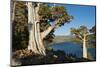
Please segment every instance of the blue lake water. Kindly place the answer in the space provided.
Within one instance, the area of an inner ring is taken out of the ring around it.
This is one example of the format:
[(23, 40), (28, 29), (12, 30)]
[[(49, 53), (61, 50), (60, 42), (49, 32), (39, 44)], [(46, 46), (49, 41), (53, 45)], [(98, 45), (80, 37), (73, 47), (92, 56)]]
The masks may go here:
[[(62, 50), (67, 54), (71, 54), (75, 55), (80, 58), (82, 57), (83, 51), (81, 45), (70, 42), (64, 42), (60, 43), (57, 43), (50, 46), (56, 51), (57, 50)], [(95, 58), (95, 49), (93, 48), (88, 48), (88, 52), (91, 54), (92, 58), (96, 59)]]

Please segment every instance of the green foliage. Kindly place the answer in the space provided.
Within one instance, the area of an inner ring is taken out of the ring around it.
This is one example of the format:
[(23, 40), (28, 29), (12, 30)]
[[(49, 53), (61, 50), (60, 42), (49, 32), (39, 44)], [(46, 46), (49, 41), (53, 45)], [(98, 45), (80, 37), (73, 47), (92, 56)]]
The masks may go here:
[[(54, 17), (56, 16), (56, 22), (55, 23), (58, 27), (64, 25), (65, 23), (69, 23), (71, 21), (71, 19), (73, 19), (73, 16), (70, 16), (64, 6), (55, 6), (55, 7), (52, 7), (52, 9), (51, 9), (52, 11), (51, 12), (53, 14)], [(53, 13), (52, 12), (53, 12)]]
[(71, 28), (71, 34), (75, 36), (76, 38), (77, 39), (73, 39), (71, 40), (78, 43), (82, 43), (82, 40), (85, 33), (86, 35), (86, 39), (87, 47), (96, 47), (96, 27), (94, 25), (90, 30), (88, 29), (84, 26), (80, 26), (80, 27), (76, 29), (77, 28)]
[(56, 27), (57, 26), (61, 26), (65, 24), (65, 23), (69, 23), (71, 20), (72, 18), (73, 20), (73, 17), (69, 15), (67, 11), (64, 6), (53, 6), (45, 5), (41, 4), (39, 12), (40, 18), (41, 16), (41, 21), (45, 20), (45, 24), (46, 23), (48, 22), (46, 20), (50, 19), (55, 20)]
[(45, 4), (41, 4), (40, 7), (39, 12), (38, 12), (41, 17), (41, 20), (48, 18), (50, 18), (51, 14), (50, 10), (50, 6), (49, 6)]
[(24, 6), (25, 2), (16, 2), (16, 4), (15, 9), (16, 7), (15, 12), (15, 17), (13, 22), (12, 23), (12, 46), (13, 50), (16, 50), (26, 48), (26, 47), (28, 43), (28, 25), (27, 21), (28, 23), (27, 16), (27, 10), (25, 4)]
[[(25, 6), (26, 2), (18, 2), (17, 0), (15, 8), (15, 17), (13, 22), (12, 23), (12, 36), (13, 34), (12, 39), (12, 45), (14, 50), (23, 49), (27, 47), (29, 38), (28, 35), (29, 37), (28, 26), (28, 18), (27, 14), (28, 14), (27, 6), (26, 5)], [(72, 18), (67, 12), (64, 6), (56, 6), (52, 8), (52, 6), (47, 5), (49, 4), (43, 4), (43, 3), (40, 5), (39, 12), (38, 11), (40, 18), (40, 32), (42, 32), (46, 30), (50, 25), (47, 20), (50, 19), (55, 20), (55, 25), (59, 27), (60, 26), (64, 25), (66, 23), (70, 22), (70, 21)], [(51, 43), (54, 37), (54, 33), (53, 35), (54, 32), (54, 28), (44, 40), (45, 41), (49, 43), (50, 41)], [(51, 12), (55, 12), (60, 13), (60, 15), (54, 14)], [(37, 3), (33, 3), (33, 5), (35, 4), (36, 7), (36, 4)]]
[(96, 49), (96, 25), (94, 25), (89, 31), (91, 32), (89, 33), (93, 33), (88, 36), (89, 40), (88, 38), (89, 41), (89, 44), (92, 44)]
[[(47, 20), (50, 19), (55, 20), (54, 23), (56, 27), (58, 27), (64, 25), (65, 23), (69, 23), (72, 18), (73, 17), (69, 15), (66, 10), (64, 6), (50, 6), (46, 4), (41, 4), (39, 11), (40, 19), (41, 25), (40, 23), (41, 31), (42, 32), (47, 29), (50, 25)], [(50, 41), (51, 43), (54, 37), (54, 33), (53, 35), (54, 31), (53, 29), (49, 34), (44, 40), (48, 42), (49, 43)], [(45, 26), (45, 27), (44, 28), (44, 26)]]
[(96, 34), (96, 25), (94, 26), (90, 29), (90, 32), (94, 34), (95, 36)]
[(71, 28), (71, 34), (77, 36), (75, 37), (81, 40), (83, 39), (85, 33), (86, 36), (89, 32), (87, 28), (88, 27), (82, 26), (80, 26), (80, 27), (76, 29), (77, 28)]

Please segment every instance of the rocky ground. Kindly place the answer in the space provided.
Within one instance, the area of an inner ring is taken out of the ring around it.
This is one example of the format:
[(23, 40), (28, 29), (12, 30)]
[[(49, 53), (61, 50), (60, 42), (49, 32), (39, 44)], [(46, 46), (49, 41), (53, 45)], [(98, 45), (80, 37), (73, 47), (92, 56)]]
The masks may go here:
[(18, 50), (12, 54), (12, 58), (11, 63), (12, 66), (22, 66), (31, 65), (35, 65), (50, 64), (65, 63), (81, 62), (91, 61), (91, 60), (83, 58), (78, 58), (74, 55), (70, 54), (66, 55), (64, 51), (58, 50), (59, 51), (55, 51), (52, 49), (47, 49), (47, 53), (46, 51), (47, 55), (46, 56), (42, 56), (34, 53), (33, 52), (26, 49), (22, 49), (24, 50)]

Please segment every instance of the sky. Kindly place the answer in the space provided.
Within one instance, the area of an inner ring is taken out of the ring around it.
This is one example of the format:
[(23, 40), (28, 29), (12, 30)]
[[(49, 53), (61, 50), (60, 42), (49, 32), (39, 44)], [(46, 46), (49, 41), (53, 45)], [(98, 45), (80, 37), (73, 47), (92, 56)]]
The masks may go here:
[[(65, 5), (67, 4), (62, 4), (66, 9), (66, 10), (70, 15), (74, 16), (74, 18), (71, 22), (67, 24), (67, 23), (63, 26), (60, 27), (56, 29), (55, 30), (54, 34), (57, 36), (58, 35), (70, 35), (70, 28), (75, 27), (73, 28), (78, 28), (79, 26), (84, 25), (89, 29), (90, 29), (94, 26), (96, 22), (95, 21), (95, 16), (96, 18), (95, 13), (95, 9), (96, 11), (95, 6), (91, 6), (81, 5), (73, 5), (69, 4)], [(61, 4), (60, 3), (60, 5), (61, 5)]]

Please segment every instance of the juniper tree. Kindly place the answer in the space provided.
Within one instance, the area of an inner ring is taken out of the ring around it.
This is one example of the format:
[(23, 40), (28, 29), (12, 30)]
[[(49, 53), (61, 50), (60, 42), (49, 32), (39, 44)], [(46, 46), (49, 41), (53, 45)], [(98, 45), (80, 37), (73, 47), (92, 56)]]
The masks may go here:
[[(42, 3), (38, 3), (34, 2), (35, 3), (29, 2), (15, 2), (17, 3), (15, 9), (15, 15), (13, 25), (14, 23), (13, 28), (13, 35), (14, 33), (13, 38), (14, 46), (18, 45), (19, 46), (23, 46), (23, 42), (22, 44), (23, 41), (28, 43), (24, 43), (27, 45), (28, 50), (32, 50), (34, 53), (42, 55), (46, 55), (45, 46), (46, 45), (48, 44), (45, 44), (44, 46), (44, 42), (51, 42), (54, 37), (54, 34), (53, 33), (55, 28), (60, 27), (66, 23), (69, 23), (73, 17), (69, 15), (67, 11), (64, 6), (55, 6), (53, 7), (47, 4)], [(24, 35), (25, 33), (25, 37), (23, 37)]]

